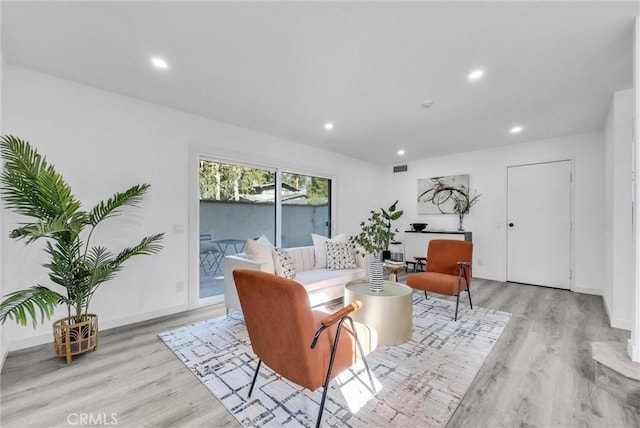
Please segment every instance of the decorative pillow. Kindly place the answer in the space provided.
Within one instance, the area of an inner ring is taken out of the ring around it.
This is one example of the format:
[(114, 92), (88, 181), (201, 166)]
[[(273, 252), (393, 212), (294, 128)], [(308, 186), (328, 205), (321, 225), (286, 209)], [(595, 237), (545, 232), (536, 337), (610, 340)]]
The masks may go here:
[(356, 269), (356, 264), (354, 251), (350, 244), (346, 243), (336, 243), (328, 241), (326, 242), (327, 262), (327, 269), (331, 270), (350, 269)]
[(315, 234), (311, 234), (314, 247), (315, 259), (315, 268), (327, 268), (327, 261), (326, 242), (341, 243), (347, 243), (348, 238), (345, 234), (341, 234), (334, 237), (330, 239), (324, 236)]
[(275, 269), (275, 274), (290, 279), (294, 279), (296, 275), (295, 265), (293, 260), (289, 252), (283, 249), (279, 248), (275, 248), (272, 250), (273, 254), (273, 258)]
[(274, 247), (264, 234), (256, 240), (248, 239), (245, 244), (245, 253), (248, 259), (256, 263), (262, 264), (266, 264), (266, 271), (272, 273), (274, 272), (274, 265), (272, 251)]

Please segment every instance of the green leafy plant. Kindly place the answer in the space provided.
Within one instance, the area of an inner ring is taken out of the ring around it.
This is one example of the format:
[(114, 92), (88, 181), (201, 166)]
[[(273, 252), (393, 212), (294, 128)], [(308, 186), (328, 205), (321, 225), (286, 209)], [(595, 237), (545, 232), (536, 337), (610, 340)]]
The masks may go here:
[(377, 254), (388, 249), (390, 243), (398, 231), (397, 227), (393, 232), (391, 229), (391, 222), (399, 219), (403, 214), (403, 210), (397, 210), (398, 201), (396, 201), (386, 210), (382, 208), (378, 211), (370, 211), (370, 216), (367, 220), (360, 223), (361, 231), (358, 235), (349, 237), (349, 240), (352, 246), (357, 249), (362, 248), (366, 253)]
[(6, 207), (14, 212), (32, 219), (10, 232), (10, 238), (25, 239), (28, 244), (40, 239), (46, 239), (45, 251), (51, 259), (42, 266), (48, 269), (50, 281), (66, 289), (64, 294), (40, 285), (7, 294), (0, 304), (0, 323), (13, 318), (18, 324), (26, 325), (29, 318), (36, 327), (39, 313), (41, 321), (51, 317), (57, 305), (66, 304), (69, 316), (80, 322), (88, 313), (89, 305), (99, 286), (112, 279), (122, 268), (125, 261), (136, 255), (150, 255), (161, 251), (162, 233), (143, 238), (138, 244), (124, 249), (115, 255), (103, 246), (90, 246), (91, 237), (96, 227), (105, 220), (120, 214), (125, 206), (136, 206), (150, 186), (149, 184), (136, 185), (101, 202), (88, 211), (81, 210), (81, 204), (73, 195), (70, 187), (59, 173), (29, 143), (12, 136), (4, 136), (0, 141), (0, 151), (5, 161), (0, 181), (2, 196)]

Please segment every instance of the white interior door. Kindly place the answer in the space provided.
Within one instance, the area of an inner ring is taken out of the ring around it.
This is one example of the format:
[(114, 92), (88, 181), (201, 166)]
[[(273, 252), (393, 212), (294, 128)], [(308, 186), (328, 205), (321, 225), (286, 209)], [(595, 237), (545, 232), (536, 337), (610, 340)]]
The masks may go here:
[(563, 161), (508, 167), (507, 176), (507, 281), (567, 289), (571, 288), (571, 161)]

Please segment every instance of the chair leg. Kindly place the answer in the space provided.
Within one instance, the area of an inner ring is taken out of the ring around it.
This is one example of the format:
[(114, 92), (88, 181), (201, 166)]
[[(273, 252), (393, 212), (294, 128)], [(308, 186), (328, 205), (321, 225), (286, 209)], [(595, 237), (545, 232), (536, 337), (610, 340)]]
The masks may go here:
[(457, 321), (458, 308), (459, 306), (460, 292), (458, 292), (458, 294), (456, 296), (456, 307), (455, 312), (454, 321)]
[(251, 397), (252, 392), (258, 375), (259, 370), (261, 366), (261, 359), (259, 359), (258, 364), (255, 371), (251, 385), (248, 395), (248, 397)]
[[(331, 380), (331, 376), (336, 355), (343, 324), (346, 318), (350, 320), (355, 340), (362, 357), (366, 369), (373, 388), (373, 392), (375, 395), (375, 387), (369, 367), (366, 361), (361, 343), (359, 342), (353, 321), (350, 317), (346, 316), (339, 321), (338, 324), (330, 358), (327, 374), (323, 386), (323, 393), (316, 422), (316, 428), (320, 428), (323, 413), (329, 384)], [(314, 348), (318, 334), (323, 330), (319, 330), (316, 334), (311, 346), (312, 350)]]
[(428, 299), (427, 293), (425, 289), (424, 291), (425, 297), (425, 299)]
[(328, 387), (331, 379), (331, 376), (339, 342), (339, 339), (343, 324), (346, 317), (340, 320), (338, 324), (330, 358), (327, 374), (323, 386), (323, 393), (321, 401), (318, 415), (316, 423), (316, 428), (320, 428), (321, 421), (325, 403), (326, 397), (328, 391)]
[(372, 375), (366, 359), (363, 349), (356, 332), (354, 321), (349, 316), (348, 318), (351, 324), (351, 327), (356, 343), (366, 369), (372, 388), (372, 394), (375, 395), (376, 393)]
[(319, 411), (316, 422), (316, 428), (320, 428), (321, 420), (324, 408), (326, 397), (328, 390), (328, 384), (323, 385), (323, 393), (320, 406)]
[(467, 284), (467, 291), (469, 299), (470, 307), (472, 310), (473, 308), (471, 297), (470, 290), (470, 285), (468, 281)]

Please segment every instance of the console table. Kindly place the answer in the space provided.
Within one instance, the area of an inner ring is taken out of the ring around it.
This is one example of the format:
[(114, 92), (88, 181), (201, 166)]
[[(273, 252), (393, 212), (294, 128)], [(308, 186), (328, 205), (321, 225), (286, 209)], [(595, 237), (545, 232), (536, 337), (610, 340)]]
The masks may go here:
[(472, 232), (462, 231), (423, 231), (419, 232), (415, 231), (405, 231), (403, 237), (405, 256), (405, 260), (413, 260), (413, 257), (420, 256), (425, 258), (429, 241), (433, 239), (451, 239), (468, 241), (472, 242)]

